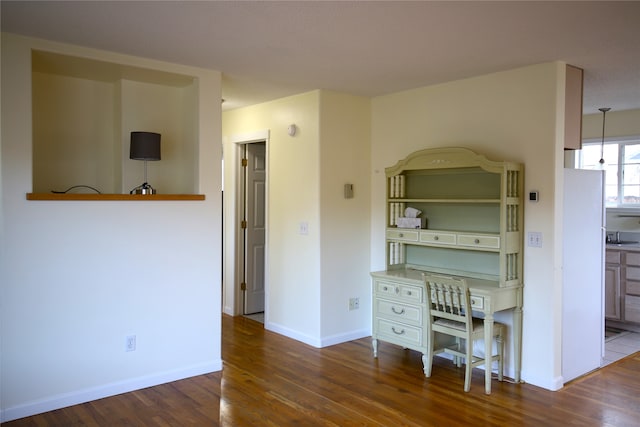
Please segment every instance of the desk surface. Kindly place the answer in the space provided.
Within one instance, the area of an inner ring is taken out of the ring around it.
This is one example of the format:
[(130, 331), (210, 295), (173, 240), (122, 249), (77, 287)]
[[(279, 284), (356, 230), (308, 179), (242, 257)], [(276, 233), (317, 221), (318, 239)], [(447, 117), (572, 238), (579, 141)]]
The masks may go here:
[[(522, 285), (504, 287), (500, 287), (498, 280), (479, 279), (475, 277), (457, 274), (448, 274), (441, 272), (432, 272), (434, 273), (463, 278), (467, 281), (472, 296), (482, 297), (485, 299), (482, 310), (478, 310), (490, 315), (495, 312), (522, 306)], [(371, 276), (379, 279), (383, 279), (406, 282), (418, 285), (424, 285), (423, 276), (423, 270), (408, 268), (404, 269), (395, 269), (384, 271), (372, 272)]]
[[(500, 288), (498, 280), (483, 279), (462, 274), (452, 274), (436, 271), (428, 271), (431, 273), (444, 275), (453, 277), (462, 278), (466, 280), (470, 288), (482, 291), (496, 291), (500, 289), (512, 289), (515, 287), (508, 287)], [(396, 269), (374, 272), (371, 273), (372, 276), (382, 278), (399, 279), (419, 283), (423, 283), (423, 278), (422, 274), (426, 271), (410, 268), (404, 269)]]

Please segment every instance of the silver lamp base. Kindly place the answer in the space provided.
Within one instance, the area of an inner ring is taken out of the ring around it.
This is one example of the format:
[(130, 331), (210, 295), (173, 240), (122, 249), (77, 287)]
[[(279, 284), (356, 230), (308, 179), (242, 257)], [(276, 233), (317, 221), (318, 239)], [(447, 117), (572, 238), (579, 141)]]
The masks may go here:
[(130, 191), (130, 194), (134, 194), (149, 195), (156, 194), (156, 190), (147, 183), (146, 182), (141, 185), (137, 187)]
[(152, 188), (136, 188), (134, 194), (144, 194), (142, 195), (156, 194), (156, 190)]

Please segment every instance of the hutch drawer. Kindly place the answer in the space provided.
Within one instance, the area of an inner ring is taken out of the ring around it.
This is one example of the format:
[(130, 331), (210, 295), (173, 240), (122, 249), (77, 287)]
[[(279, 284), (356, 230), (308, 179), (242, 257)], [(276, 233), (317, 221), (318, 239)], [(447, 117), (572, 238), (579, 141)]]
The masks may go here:
[(376, 298), (375, 302), (376, 306), (376, 312), (379, 317), (383, 317), (392, 320), (401, 322), (410, 323), (420, 326), (423, 326), (422, 311), (421, 307), (397, 302), (380, 298)]
[(471, 305), (472, 309), (477, 310), (484, 310), (485, 306), (484, 301), (484, 297), (479, 296), (471, 295)]
[(376, 281), (375, 289), (377, 296), (384, 296), (390, 299), (400, 299), (420, 303), (423, 301), (423, 287), (402, 283), (397, 283), (382, 281)]
[(410, 229), (387, 229), (386, 234), (387, 239), (398, 240), (409, 242), (418, 242), (419, 238), (419, 231), (414, 231)]
[(452, 233), (441, 232), (429, 231), (422, 231), (420, 234), (420, 242), (437, 244), (452, 245), (456, 245), (456, 234)]
[(402, 323), (380, 318), (377, 318), (374, 325), (378, 336), (386, 341), (402, 346), (413, 347), (421, 347), (423, 344), (423, 329), (419, 327), (410, 326)]
[(463, 246), (489, 248), (500, 249), (500, 238), (496, 236), (476, 235), (468, 234), (462, 234), (458, 236), (458, 245)]

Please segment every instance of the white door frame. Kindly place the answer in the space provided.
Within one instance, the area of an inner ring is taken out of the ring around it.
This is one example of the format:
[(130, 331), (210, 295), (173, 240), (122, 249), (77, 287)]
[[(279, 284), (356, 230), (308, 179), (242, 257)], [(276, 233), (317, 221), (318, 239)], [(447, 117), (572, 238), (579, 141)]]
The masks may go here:
[(223, 279), (223, 311), (227, 314), (234, 316), (243, 314), (243, 301), (240, 283), (243, 271), (243, 266), (241, 262), (243, 247), (242, 243), (244, 237), (240, 225), (243, 216), (240, 184), (241, 184), (242, 169), (240, 164), (242, 145), (257, 142), (265, 142), (266, 156), (266, 172), (267, 180), (265, 192), (265, 222), (267, 226), (265, 233), (265, 322), (268, 316), (269, 286), (268, 276), (269, 216), (268, 202), (269, 198), (269, 129), (251, 133), (234, 135), (224, 138), (225, 146), (229, 152), (225, 152), (224, 159), (225, 180), (224, 187), (225, 208), (223, 213), (224, 217), (224, 253), (226, 258), (223, 262), (224, 268)]

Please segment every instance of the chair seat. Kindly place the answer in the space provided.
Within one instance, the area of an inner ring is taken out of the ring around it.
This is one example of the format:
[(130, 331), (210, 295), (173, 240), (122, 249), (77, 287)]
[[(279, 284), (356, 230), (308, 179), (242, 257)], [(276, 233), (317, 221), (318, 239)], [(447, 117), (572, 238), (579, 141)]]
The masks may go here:
[[(444, 318), (439, 318), (432, 323), (435, 325), (450, 328), (456, 329), (462, 331), (466, 331), (466, 324), (463, 322), (453, 320)], [(480, 330), (484, 328), (484, 324), (483, 319), (477, 318), (473, 318), (473, 332)]]

